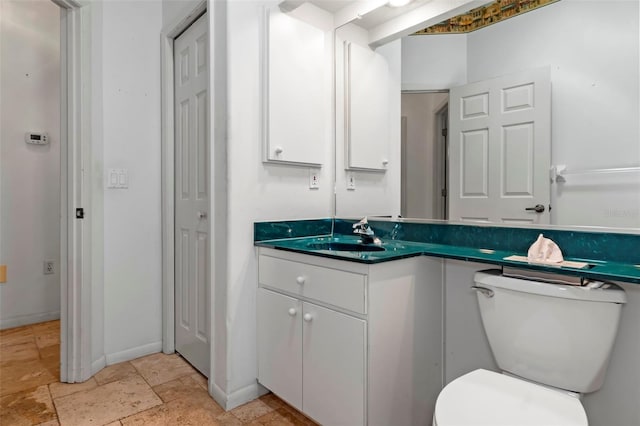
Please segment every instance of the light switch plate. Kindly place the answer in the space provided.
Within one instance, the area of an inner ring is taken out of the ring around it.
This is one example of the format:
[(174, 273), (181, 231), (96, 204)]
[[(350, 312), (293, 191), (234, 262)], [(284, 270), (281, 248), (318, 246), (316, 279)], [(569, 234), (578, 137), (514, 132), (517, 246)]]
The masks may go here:
[(309, 172), (309, 189), (319, 189), (319, 180), (320, 170), (316, 169), (310, 169)]
[(107, 188), (114, 189), (124, 189), (128, 188), (129, 179), (128, 178), (128, 169), (107, 169)]
[(354, 173), (350, 172), (351, 173), (347, 173), (347, 190), (355, 190), (356, 188), (355, 178)]

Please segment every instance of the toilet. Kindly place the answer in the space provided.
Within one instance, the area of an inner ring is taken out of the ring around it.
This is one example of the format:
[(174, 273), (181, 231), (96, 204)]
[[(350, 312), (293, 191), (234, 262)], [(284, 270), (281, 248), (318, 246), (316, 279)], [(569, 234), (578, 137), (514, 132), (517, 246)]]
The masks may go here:
[(614, 284), (595, 282), (585, 286), (557, 284), (504, 276), (500, 270), (489, 270), (475, 273), (474, 280), (482, 321), (495, 360), (502, 373), (480, 369), (472, 371), (450, 382), (437, 397), (433, 421), (433, 426), (521, 426), (527, 425), (588, 426), (588, 420), (580, 399), (581, 394), (597, 391), (603, 384), (607, 366), (617, 331), (622, 305), (627, 302), (624, 290)]

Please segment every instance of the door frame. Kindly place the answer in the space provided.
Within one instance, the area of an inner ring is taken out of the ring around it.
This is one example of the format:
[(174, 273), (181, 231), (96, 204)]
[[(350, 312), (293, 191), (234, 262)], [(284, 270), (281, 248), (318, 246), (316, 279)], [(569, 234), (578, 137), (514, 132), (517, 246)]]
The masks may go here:
[[(441, 217), (437, 218), (443, 220), (448, 220), (448, 206), (449, 180), (448, 176), (449, 164), (448, 150), (449, 140), (449, 134), (443, 135), (443, 130), (446, 129), (448, 134), (449, 97), (434, 110), (436, 126), (435, 131), (435, 142), (437, 173), (436, 182), (439, 184), (434, 193), (434, 204)], [(442, 118), (446, 119), (446, 127), (443, 126)], [(442, 190), (446, 191), (447, 196), (442, 196)]]
[[(162, 284), (162, 348), (164, 353), (170, 354), (175, 352), (175, 204), (174, 198), (175, 190), (175, 158), (174, 151), (175, 147), (174, 106), (174, 40), (208, 10), (208, 4), (205, 0), (172, 23), (163, 28), (161, 34), (161, 116), (162, 174)], [(210, 94), (208, 109), (209, 142), (210, 146), (213, 139), (211, 132), (211, 113), (212, 98)], [(213, 313), (211, 313), (210, 328), (210, 342), (213, 343)], [(213, 210), (209, 212), (211, 218), (208, 223), (210, 237), (212, 230), (211, 222), (214, 218)], [(210, 263), (215, 249), (214, 244), (210, 244)], [(210, 279), (210, 292), (213, 297), (214, 291), (214, 282)], [(210, 365), (210, 379), (213, 374), (213, 363)], [(209, 61), (210, 82), (212, 60)], [(211, 343), (210, 354), (213, 354)], [(210, 202), (214, 195), (210, 194)]]
[[(405, 164), (401, 164), (401, 212), (406, 212), (406, 198), (407, 200), (406, 190), (407, 174), (405, 169), (406, 160), (406, 132), (407, 118), (401, 114), (401, 162)], [(431, 112), (436, 123), (433, 136), (435, 149), (438, 153), (441, 151), (439, 133), (442, 129), (441, 124), (438, 119), (442, 113), (446, 110), (448, 115), (449, 101), (449, 96), (447, 99), (438, 104)], [(444, 93), (449, 94), (450, 89), (426, 89), (414, 88), (412, 89), (400, 89), (401, 96), (405, 94), (440, 94)], [(440, 188), (434, 188), (433, 199), (440, 215), (442, 212), (443, 203), (440, 196)], [(435, 181), (440, 179), (441, 170), (437, 170), (438, 177), (434, 182), (434, 186), (437, 182)], [(439, 169), (444, 166), (440, 163), (439, 154), (437, 162)], [(448, 149), (446, 155), (447, 164), (444, 169), (448, 169)], [(448, 215), (448, 205), (445, 205), (444, 207)], [(442, 218), (428, 218), (440, 220)]]
[[(61, 381), (70, 383), (86, 381), (91, 377), (91, 337), (92, 234), (91, 204), (92, 200), (91, 97), (90, 9), (88, 3), (77, 0), (51, 0), (60, 8), (61, 16), (60, 40), (61, 64), (61, 118), (60, 229), (60, 280), (61, 302)], [(84, 208), (84, 219), (76, 219), (76, 208)]]

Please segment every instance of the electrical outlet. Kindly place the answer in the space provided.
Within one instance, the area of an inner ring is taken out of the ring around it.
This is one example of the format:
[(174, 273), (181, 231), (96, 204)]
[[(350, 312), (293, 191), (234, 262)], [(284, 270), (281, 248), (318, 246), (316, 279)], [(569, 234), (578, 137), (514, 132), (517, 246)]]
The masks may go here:
[(319, 177), (320, 171), (317, 169), (310, 169), (309, 172), (309, 188), (312, 189), (319, 189)]
[(54, 261), (44, 261), (43, 274), (47, 275), (54, 274), (55, 272), (55, 268)]
[(354, 173), (348, 173), (347, 176), (347, 190), (352, 190), (352, 191), (356, 189), (355, 178)]

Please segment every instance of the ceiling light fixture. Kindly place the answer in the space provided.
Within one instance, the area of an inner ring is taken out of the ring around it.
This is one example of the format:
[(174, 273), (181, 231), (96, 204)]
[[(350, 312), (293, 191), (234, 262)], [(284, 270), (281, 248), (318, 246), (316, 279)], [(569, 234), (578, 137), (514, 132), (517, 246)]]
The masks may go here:
[(401, 7), (406, 5), (410, 3), (413, 0), (389, 0), (388, 5), (388, 6), (393, 7)]

